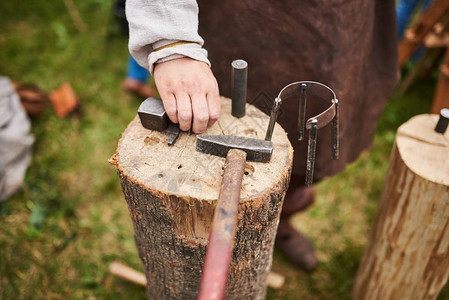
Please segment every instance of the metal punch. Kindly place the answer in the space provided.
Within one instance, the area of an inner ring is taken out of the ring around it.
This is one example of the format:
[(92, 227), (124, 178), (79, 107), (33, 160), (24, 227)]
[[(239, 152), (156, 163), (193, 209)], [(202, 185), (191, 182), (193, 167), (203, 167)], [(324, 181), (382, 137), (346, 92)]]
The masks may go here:
[[(275, 98), (265, 138), (268, 142), (271, 140), (274, 128), (279, 112), (282, 101), (293, 96), (299, 97), (298, 128), (298, 140), (304, 140), (304, 127), (309, 131), (306, 173), (306, 185), (311, 187), (313, 180), (313, 174), (315, 161), (317, 134), (318, 130), (332, 122), (332, 159), (338, 159), (339, 153), (339, 103), (333, 90), (327, 86), (318, 82), (310, 81), (300, 81), (289, 84), (280, 91), (279, 95)], [(308, 95), (317, 97), (325, 101), (330, 102), (330, 107), (321, 113), (306, 120), (305, 114)]]

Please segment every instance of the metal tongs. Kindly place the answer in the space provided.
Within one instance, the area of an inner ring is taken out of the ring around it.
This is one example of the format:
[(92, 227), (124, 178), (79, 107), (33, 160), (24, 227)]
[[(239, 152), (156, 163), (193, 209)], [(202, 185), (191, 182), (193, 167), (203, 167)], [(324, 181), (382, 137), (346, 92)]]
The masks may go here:
[[(333, 90), (321, 83), (312, 81), (299, 81), (290, 84), (284, 87), (274, 101), (269, 123), (266, 134), (265, 140), (269, 141), (271, 140), (274, 128), (279, 112), (282, 101), (293, 96), (299, 96), (300, 102), (298, 116), (298, 140), (301, 141), (304, 139), (304, 126), (309, 132), (306, 172), (306, 185), (311, 186), (313, 182), (313, 174), (315, 161), (317, 134), (318, 129), (323, 128), (332, 121), (332, 160), (338, 159), (339, 153), (339, 108), (338, 110), (339, 103)], [(312, 117), (305, 121), (306, 104), (308, 95), (314, 96), (330, 103), (330, 107), (318, 115)]]

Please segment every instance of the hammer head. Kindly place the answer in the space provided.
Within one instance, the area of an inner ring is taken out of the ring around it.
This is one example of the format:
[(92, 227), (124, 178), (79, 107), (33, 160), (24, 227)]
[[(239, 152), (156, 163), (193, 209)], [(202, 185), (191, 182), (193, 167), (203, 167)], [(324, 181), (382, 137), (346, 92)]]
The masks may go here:
[(169, 123), (168, 117), (166, 113), (161, 99), (155, 98), (148, 98), (143, 101), (138, 110), (138, 114), (141, 121), (143, 127), (147, 129), (159, 131), (163, 131), (167, 128)]
[(197, 151), (222, 157), (226, 157), (229, 150), (234, 149), (238, 149), (247, 153), (247, 161), (264, 162), (268, 162), (270, 161), (273, 149), (273, 143), (269, 141), (237, 136), (227, 135), (197, 135), (197, 142), (196, 147)]

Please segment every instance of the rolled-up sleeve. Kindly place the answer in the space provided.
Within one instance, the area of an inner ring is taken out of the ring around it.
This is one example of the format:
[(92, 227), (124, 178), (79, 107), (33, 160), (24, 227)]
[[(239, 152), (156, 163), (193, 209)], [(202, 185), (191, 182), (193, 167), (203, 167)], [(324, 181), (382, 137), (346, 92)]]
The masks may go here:
[[(198, 14), (199, 10), (196, 1), (192, 0), (172, 0), (168, 1), (158, 0), (126, 0), (126, 14), (129, 25), (129, 49), (131, 54), (139, 64), (146, 68), (152, 73), (153, 69), (155, 63), (183, 57), (188, 57), (211, 64), (207, 58), (207, 52), (203, 47), (204, 42), (198, 33)], [(169, 45), (176, 45), (172, 47)]]

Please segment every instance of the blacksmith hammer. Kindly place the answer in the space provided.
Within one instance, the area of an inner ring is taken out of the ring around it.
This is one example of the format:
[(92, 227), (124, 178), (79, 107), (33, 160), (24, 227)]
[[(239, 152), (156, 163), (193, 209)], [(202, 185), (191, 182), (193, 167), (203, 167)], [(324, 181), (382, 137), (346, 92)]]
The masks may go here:
[(246, 160), (261, 162), (269, 162), (273, 151), (273, 143), (268, 141), (236, 136), (224, 135), (197, 135), (197, 151), (224, 157), (226, 156), (222, 183), (215, 211), (211, 234), (209, 239), (203, 271), (201, 279), (198, 300), (223, 299), (225, 291), (228, 274), (228, 270), (232, 259), (232, 254), (238, 218), (238, 207), (240, 200), (240, 191)]
[(240, 200), (240, 191), (245, 167), (246, 157), (246, 153), (240, 150), (232, 149), (228, 153), (226, 159), (221, 187), (215, 210), (214, 218), (212, 228), (209, 239), (203, 271), (201, 278), (198, 300), (205, 300), (224, 299), (225, 290), (229, 267), (231, 262), (238, 218), (238, 207)]
[(141, 121), (143, 127), (147, 129), (159, 131), (161, 132), (168, 128), (167, 133), (167, 142), (169, 146), (173, 145), (179, 134), (180, 130), (178, 124), (175, 124), (170, 121), (166, 113), (161, 99), (155, 98), (150, 97), (143, 101), (138, 110), (138, 114)]
[(273, 148), (273, 143), (269, 141), (255, 139), (243, 137), (224, 135), (197, 135), (197, 150), (201, 152), (207, 153), (219, 156), (226, 156), (222, 183), (215, 211), (211, 234), (209, 239), (203, 271), (201, 279), (198, 300), (223, 299), (225, 291), (228, 274), (228, 270), (232, 259), (232, 254), (238, 218), (238, 207), (240, 200), (240, 191), (246, 160), (261, 162), (269, 162), (270, 160)]
[(197, 150), (201, 152), (207, 153), (219, 156), (226, 157), (224, 169), (223, 178), (212, 225), (212, 230), (209, 237), (203, 271), (201, 278), (198, 300), (223, 299), (226, 288), (229, 266), (231, 262), (235, 236), (237, 228), (238, 212), (238, 208), (240, 200), (240, 192), (246, 160), (261, 162), (269, 162), (273, 151), (273, 142), (243, 137), (227, 135), (197, 135)]

